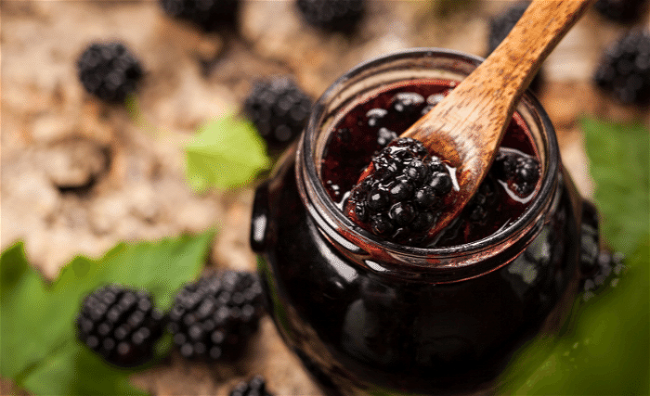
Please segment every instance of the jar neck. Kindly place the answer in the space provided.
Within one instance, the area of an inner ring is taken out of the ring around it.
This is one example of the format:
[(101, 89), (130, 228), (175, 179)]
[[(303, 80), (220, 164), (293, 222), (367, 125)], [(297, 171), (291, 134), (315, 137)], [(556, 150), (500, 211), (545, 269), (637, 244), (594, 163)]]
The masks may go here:
[[(477, 241), (456, 246), (437, 248), (404, 246), (382, 240), (359, 227), (346, 217), (330, 198), (321, 181), (319, 169), (322, 153), (337, 116), (358, 96), (368, 92), (373, 86), (366, 81), (372, 80), (376, 84), (387, 83), (380, 77), (390, 73), (392, 81), (400, 78), (398, 71), (406, 65), (410, 68), (403, 78), (413, 80), (413, 75), (420, 75), (424, 78), (444, 76), (451, 80), (454, 73), (458, 82), (482, 61), (478, 58), (451, 51), (432, 49), (415, 49), (376, 59), (361, 65), (347, 73), (331, 86), (314, 106), (307, 128), (300, 140), (296, 154), (296, 171), (297, 183), (303, 204), (322, 235), (340, 252), (356, 263), (380, 274), (440, 283), (454, 282), (478, 276), (495, 270), (511, 261), (538, 235), (544, 223), (558, 184), (559, 153), (552, 124), (537, 100), (527, 92), (516, 109), (530, 130), (534, 143), (537, 147), (543, 169), (541, 186), (526, 210), (516, 221), (490, 236)], [(441, 68), (440, 73), (436, 73), (435, 65)]]

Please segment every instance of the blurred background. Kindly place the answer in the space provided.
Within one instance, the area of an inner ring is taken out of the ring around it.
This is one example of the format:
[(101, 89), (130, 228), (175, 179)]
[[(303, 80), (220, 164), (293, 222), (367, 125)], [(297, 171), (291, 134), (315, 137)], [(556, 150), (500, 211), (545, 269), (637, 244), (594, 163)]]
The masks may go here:
[[(202, 124), (227, 114), (241, 112), (258, 79), (287, 74), (313, 101), (339, 76), (358, 63), (383, 54), (411, 47), (444, 47), (486, 57), (490, 48), (490, 31), (514, 2), (469, 0), (364, 1), (365, 12), (350, 29), (325, 29), (301, 13), (294, 1), (241, 1), (232, 19), (213, 26), (174, 8), (174, 1), (23, 1), (2, 1), (1, 160), (1, 249), (24, 240), (28, 261), (50, 279), (77, 254), (98, 257), (120, 241), (152, 240), (187, 233), (197, 233), (213, 227), (220, 230), (210, 252), (209, 265), (219, 268), (254, 270), (255, 258), (248, 245), (249, 220), (254, 182), (231, 190), (215, 188), (197, 194), (188, 183), (185, 174), (185, 146)], [(592, 8), (569, 33), (543, 65), (536, 93), (555, 124), (565, 165), (582, 194), (590, 197), (594, 192), (578, 120), (585, 114), (619, 122), (636, 121), (650, 127), (649, 107), (625, 102), (596, 86), (594, 78), (605, 50), (628, 31), (650, 27), (647, 9), (622, 23)], [(278, 338), (267, 317), (254, 348), (256, 358), (214, 369), (200, 364), (191, 365), (176, 359), (134, 376), (134, 384), (155, 394), (195, 394), (218, 393), (235, 378), (250, 372), (263, 372), (278, 394), (319, 394)], [(142, 77), (125, 102), (108, 102), (86, 90), (81, 82), (77, 62), (91, 43), (121, 41), (141, 66)]]

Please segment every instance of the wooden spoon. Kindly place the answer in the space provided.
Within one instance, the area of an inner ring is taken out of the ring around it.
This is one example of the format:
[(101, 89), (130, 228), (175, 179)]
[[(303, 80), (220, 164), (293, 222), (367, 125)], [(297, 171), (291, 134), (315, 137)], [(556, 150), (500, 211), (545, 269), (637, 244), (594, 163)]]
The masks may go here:
[[(508, 35), (489, 57), (466, 78), (445, 98), (400, 136), (421, 140), (430, 153), (435, 153), (455, 168), (459, 191), (453, 192), (455, 199), (453, 204), (441, 214), (436, 224), (428, 233), (431, 238), (452, 221), (474, 195), (489, 169), (518, 102), (545, 58), (585, 11), (593, 0), (535, 0), (529, 6), (521, 18)], [(362, 174), (360, 181), (372, 172), (372, 165)]]

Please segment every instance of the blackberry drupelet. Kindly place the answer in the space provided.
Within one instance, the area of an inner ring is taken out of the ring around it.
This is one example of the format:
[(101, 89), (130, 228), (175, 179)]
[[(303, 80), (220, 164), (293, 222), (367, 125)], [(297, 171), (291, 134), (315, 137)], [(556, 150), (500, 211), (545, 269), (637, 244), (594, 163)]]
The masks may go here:
[(260, 281), (255, 274), (244, 272), (227, 271), (219, 276), (204, 277), (196, 282), (185, 285), (176, 296), (174, 304), (169, 314), (169, 329), (173, 334), (173, 339), (183, 357), (190, 359), (234, 360), (243, 352), (246, 342), (258, 328), (258, 323), (263, 311)]
[(257, 81), (250, 92), (244, 103), (244, 111), (256, 126), (260, 134), (271, 147), (283, 147), (301, 133), (307, 122), (312, 104), (311, 98), (297, 86), (292, 78), (285, 76), (276, 76), (269, 79)]
[(137, 85), (143, 74), (143, 70), (141, 64), (127, 48), (121, 42), (110, 42), (108, 43), (93, 43), (83, 52), (77, 62), (78, 75), (82, 84), (87, 91), (108, 102), (122, 102), (130, 94), (136, 91)]
[(491, 174), (489, 173), (480, 185), (478, 190), (467, 205), (462, 214), (468, 213), (467, 219), (472, 222), (478, 224), (486, 224), (486, 222), (489, 210), (497, 203), (498, 191), (496, 187), (496, 182)]
[(437, 220), (437, 211), (443, 207), (443, 200), (452, 190), (452, 180), (447, 168), (437, 156), (430, 155), (422, 143), (410, 138), (399, 138), (380, 151), (371, 161), (375, 171), (369, 174), (362, 182), (353, 189), (347, 206), (349, 217), (361, 223), (360, 225), (376, 235), (394, 242), (416, 245), (422, 242)]
[(242, 381), (239, 383), (230, 391), (229, 396), (272, 396), (272, 394), (267, 391), (265, 379), (261, 376), (257, 375), (247, 382), (246, 381)]
[(154, 348), (156, 343), (163, 333), (163, 314), (154, 307), (150, 296), (147, 292), (130, 289), (118, 285), (112, 284), (98, 289), (85, 297), (79, 314), (76, 319), (77, 337), (81, 341), (111, 364), (122, 367), (134, 367), (148, 362), (153, 356)]
[(393, 98), (391, 102), (391, 107), (393, 111), (399, 114), (414, 114), (423, 107), (425, 102), (425, 98), (421, 95), (417, 93), (411, 92), (401, 92), (396, 94)]
[(355, 29), (365, 12), (365, 0), (296, 0), (297, 7), (304, 20), (311, 26), (327, 31), (335, 31), (349, 34)]
[(594, 9), (599, 12), (602, 16), (611, 21), (623, 24), (631, 23), (641, 18), (648, 6), (648, 0), (597, 0), (594, 5)]
[(377, 136), (377, 144), (378, 144), (380, 148), (382, 148), (386, 147), (389, 143), (398, 138), (398, 137), (397, 133), (386, 128), (383, 127), (379, 129)]
[[(501, 13), (491, 18), (489, 27), (488, 44), (488, 48), (487, 55), (491, 54), (506, 37), (524, 13), (530, 3), (527, 1), (520, 1), (515, 3)], [(539, 71), (530, 84), (530, 89), (535, 92), (539, 92), (542, 83), (541, 78), (541, 74)]]
[(625, 34), (605, 51), (601, 59), (600, 64), (595, 73), (594, 80), (597, 86), (624, 104), (650, 105), (650, 31), (635, 30)]
[(232, 29), (236, 23), (238, 13), (240, 4), (240, 0), (160, 0), (160, 3), (165, 12), (171, 16), (186, 20), (196, 24), (206, 31), (216, 31), (224, 29)]
[(506, 180), (510, 189), (521, 197), (526, 197), (534, 191), (540, 176), (540, 164), (536, 158), (511, 149), (499, 149), (493, 166), (498, 175)]

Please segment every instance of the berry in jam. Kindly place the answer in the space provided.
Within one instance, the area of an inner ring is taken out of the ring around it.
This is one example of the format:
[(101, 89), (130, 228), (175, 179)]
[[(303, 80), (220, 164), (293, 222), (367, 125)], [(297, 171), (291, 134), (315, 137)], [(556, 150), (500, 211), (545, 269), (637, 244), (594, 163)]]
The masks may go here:
[(435, 225), (439, 211), (445, 208), (443, 198), (452, 191), (452, 179), (447, 168), (438, 157), (429, 153), (422, 143), (417, 140), (409, 138), (397, 138), (372, 158), (372, 170), (352, 191), (345, 207), (346, 214), (359, 225), (376, 235), (395, 242), (413, 245), (418, 244), (428, 236), (427, 231)]
[[(469, 243), (489, 236), (516, 220), (523, 213), (534, 194), (540, 178), (539, 162), (525, 125), (518, 115), (514, 116), (507, 130), (492, 167), (476, 194), (459, 216), (432, 241), (427, 238), (429, 230), (434, 226), (440, 212), (450, 205), (449, 197), (455, 191), (453, 168), (435, 155), (430, 155), (421, 143), (412, 139), (398, 139), (398, 136), (440, 101), (453, 87), (451, 83), (433, 80), (421, 80), (416, 83), (391, 86), (361, 103), (354, 105), (335, 125), (333, 134), (327, 144), (321, 166), (321, 177), (330, 196), (347, 215), (363, 228), (385, 240), (415, 246), (422, 245), (442, 247)], [(375, 171), (354, 187), (369, 163), (373, 165)]]

